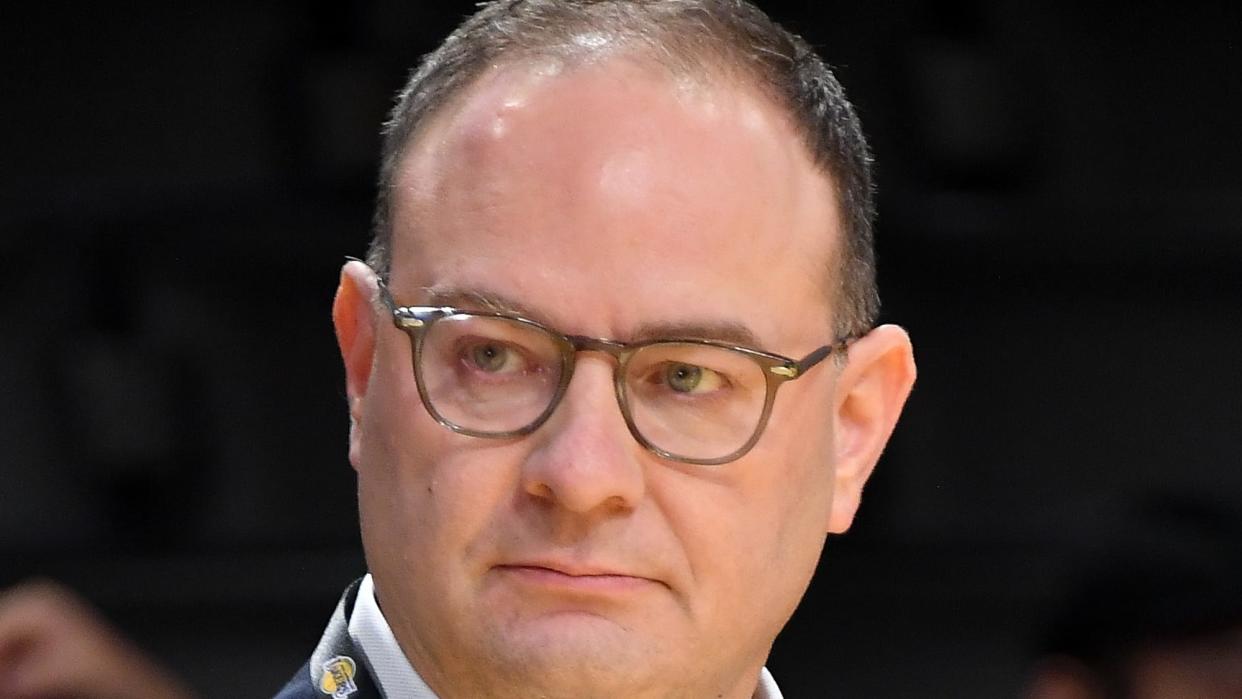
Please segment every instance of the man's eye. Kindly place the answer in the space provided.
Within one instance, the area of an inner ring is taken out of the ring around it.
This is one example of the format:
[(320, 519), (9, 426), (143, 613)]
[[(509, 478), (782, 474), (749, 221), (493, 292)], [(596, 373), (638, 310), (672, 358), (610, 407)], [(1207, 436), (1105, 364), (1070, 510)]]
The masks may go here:
[(692, 364), (678, 363), (667, 363), (663, 369), (662, 376), (663, 383), (676, 392), (686, 394), (701, 394), (708, 393), (721, 389), (725, 384), (724, 378), (718, 373), (710, 369)]
[(481, 342), (466, 348), (465, 359), (472, 367), (487, 373), (510, 373), (521, 370), (521, 359), (513, 349), (502, 343), (496, 342)]

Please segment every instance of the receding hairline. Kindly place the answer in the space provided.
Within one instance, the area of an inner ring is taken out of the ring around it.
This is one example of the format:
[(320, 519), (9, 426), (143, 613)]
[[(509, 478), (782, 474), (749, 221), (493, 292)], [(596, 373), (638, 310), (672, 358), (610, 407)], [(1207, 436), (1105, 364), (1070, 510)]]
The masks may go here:
[[(824, 178), (833, 211), (832, 221), (823, 232), (826, 243), (819, 253), (825, 255), (825, 274), (819, 275), (823, 292), (832, 300), (835, 314), (841, 302), (840, 275), (843, 267), (848, 223), (843, 206), (838, 178), (829, 165), (808, 144), (797, 120), (776, 89), (765, 85), (755, 70), (736, 65), (736, 60), (713, 62), (704, 56), (699, 64), (680, 57), (676, 60), (661, 60), (668, 56), (656, 55), (648, 47), (625, 44), (601, 50), (572, 51), (516, 49), (501, 56), (489, 66), (460, 85), (446, 98), (423, 114), (395, 155), (385, 184), (391, 190), (395, 189), (403, 166), (422, 140), (453, 123), (487, 82), (508, 71), (546, 72), (551, 77), (563, 77), (588, 69), (606, 69), (615, 64), (636, 67), (657, 79), (667, 79), (672, 87), (699, 90), (742, 91), (772, 107), (770, 112), (797, 142), (801, 153), (818, 174)], [(387, 263), (392, 264), (398, 237), (394, 228), (395, 200), (390, 196), (385, 219), (388, 228)]]
[[(413, 128), (406, 134), (394, 160), (391, 177), (412, 146), (436, 124), (451, 116), (476, 93), (480, 85), (497, 73), (526, 67), (533, 71), (565, 74), (592, 67), (603, 67), (613, 63), (623, 63), (650, 70), (654, 77), (666, 77), (689, 86), (706, 89), (746, 90), (767, 101), (793, 134), (803, 137), (801, 126), (792, 114), (792, 108), (777, 87), (764, 84), (761, 69), (744, 66), (745, 59), (726, 47), (702, 42), (683, 52), (682, 47), (667, 47), (662, 40), (665, 33), (671, 40), (679, 36), (676, 30), (666, 30), (657, 37), (645, 37), (641, 42), (626, 37), (603, 46), (580, 46), (562, 44), (512, 47), (495, 56), (488, 66), (477, 71), (438, 102), (422, 113)], [(804, 149), (812, 162), (832, 179), (830, 168), (809, 144), (803, 143)]]
[(556, 56), (577, 61), (598, 59), (619, 48), (693, 79), (734, 77), (721, 85), (753, 85), (790, 119), (813, 161), (831, 184), (832, 203), (840, 219), (840, 235), (823, 276), (842, 338), (865, 335), (877, 318), (880, 303), (875, 276), (874, 228), (875, 208), (871, 152), (856, 111), (831, 68), (808, 42), (779, 25), (747, 0), (490, 0), (458, 27), (436, 50), (424, 57), (405, 84), (383, 130), (383, 151), (368, 259), (381, 274), (388, 272), (392, 240), (390, 187), (400, 161), (424, 138), (430, 118), (470, 93), (470, 88), (491, 66), (512, 64), (533, 56)]

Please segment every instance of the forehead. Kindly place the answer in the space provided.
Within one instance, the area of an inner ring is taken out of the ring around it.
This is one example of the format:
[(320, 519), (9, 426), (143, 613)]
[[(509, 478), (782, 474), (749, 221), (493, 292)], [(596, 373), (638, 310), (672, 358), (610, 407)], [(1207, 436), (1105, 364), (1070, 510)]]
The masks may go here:
[(722, 316), (800, 309), (829, 321), (827, 291), (840, 224), (831, 181), (814, 163), (782, 111), (756, 91), (725, 80), (689, 80), (640, 62), (614, 58), (602, 63), (565, 67), (553, 61), (521, 63), (491, 70), (419, 131), (396, 173), (393, 197), (393, 283), (493, 292), (523, 299), (528, 306), (548, 306), (549, 319), (573, 325), (578, 319), (563, 305), (568, 294), (604, 326), (592, 331), (616, 335), (651, 312)]

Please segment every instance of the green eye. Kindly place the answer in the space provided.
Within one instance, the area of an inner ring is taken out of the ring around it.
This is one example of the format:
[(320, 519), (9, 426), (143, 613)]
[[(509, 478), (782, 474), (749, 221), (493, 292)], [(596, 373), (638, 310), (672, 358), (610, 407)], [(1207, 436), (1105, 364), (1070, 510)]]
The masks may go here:
[(472, 364), (482, 371), (493, 373), (504, 371), (513, 361), (512, 353), (508, 348), (496, 343), (486, 343), (474, 346), (469, 352), (469, 358)]
[(722, 379), (717, 372), (696, 365), (680, 363), (671, 363), (665, 368), (664, 377), (665, 384), (674, 391), (680, 393), (703, 393), (718, 389), (722, 384)]

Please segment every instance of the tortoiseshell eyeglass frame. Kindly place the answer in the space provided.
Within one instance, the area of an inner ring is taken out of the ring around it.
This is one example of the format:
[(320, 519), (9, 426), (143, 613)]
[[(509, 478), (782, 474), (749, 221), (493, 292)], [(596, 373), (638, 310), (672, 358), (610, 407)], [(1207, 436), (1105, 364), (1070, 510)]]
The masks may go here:
[[(778, 389), (784, 383), (798, 378), (836, 352), (844, 351), (856, 337), (844, 337), (818, 348), (799, 359), (720, 341), (691, 338), (654, 339), (631, 343), (562, 333), (533, 320), (509, 313), (466, 310), (444, 306), (402, 306), (394, 300), (385, 282), (381, 278), (378, 283), (379, 295), (395, 326), (407, 334), (411, 343), (413, 368), (418, 392), (424, 407), (434, 420), (453, 432), (474, 437), (501, 439), (522, 437), (538, 429), (553, 413), (563, 397), (572, 378), (577, 353), (583, 351), (603, 352), (617, 360), (613, 373), (615, 393), (625, 422), (632, 436), (645, 448), (662, 458), (687, 464), (711, 466), (724, 464), (741, 458), (754, 447), (767, 425)], [(499, 431), (476, 430), (454, 423), (439, 412), (428, 395), (422, 375), (421, 352), (426, 333), (436, 322), (449, 317), (474, 317), (503, 319), (535, 330), (547, 336), (561, 351), (561, 370), (559, 383), (546, 408), (533, 421), (518, 429)], [(761, 413), (752, 433), (742, 446), (723, 456), (707, 458), (690, 457), (668, 451), (649, 441), (638, 428), (631, 412), (625, 378), (628, 361), (641, 349), (662, 344), (696, 345), (720, 348), (746, 356), (760, 367), (766, 381), (766, 394)]]

